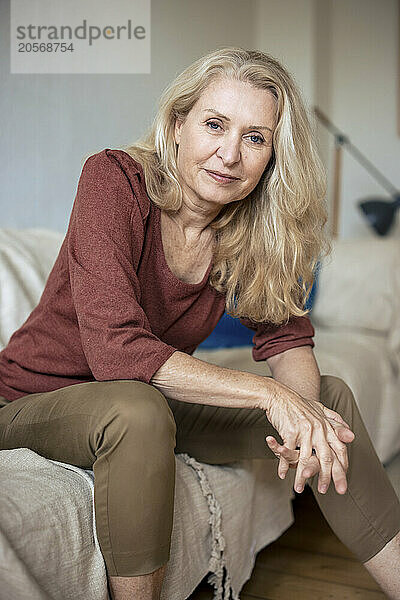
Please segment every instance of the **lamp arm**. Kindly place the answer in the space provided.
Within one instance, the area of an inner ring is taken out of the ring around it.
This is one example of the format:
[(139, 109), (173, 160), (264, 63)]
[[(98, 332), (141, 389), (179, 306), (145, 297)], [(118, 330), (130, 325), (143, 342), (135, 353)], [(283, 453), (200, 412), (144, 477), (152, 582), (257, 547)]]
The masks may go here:
[(348, 150), (361, 165), (366, 169), (368, 173), (384, 187), (393, 197), (399, 197), (400, 193), (398, 189), (367, 159), (350, 141), (347, 136), (341, 133), (339, 129), (334, 126), (318, 107), (314, 107), (314, 111), (320, 122), (334, 135), (337, 144), (347, 147)]
[(400, 192), (393, 185), (360, 151), (347, 139), (345, 143), (347, 149), (366, 170), (393, 196), (399, 196)]

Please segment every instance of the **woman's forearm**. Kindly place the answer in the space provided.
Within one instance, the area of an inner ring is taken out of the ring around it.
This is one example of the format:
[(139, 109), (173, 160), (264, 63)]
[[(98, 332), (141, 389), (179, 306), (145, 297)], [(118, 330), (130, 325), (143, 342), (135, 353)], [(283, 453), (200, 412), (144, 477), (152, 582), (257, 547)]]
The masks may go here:
[(311, 346), (304, 346), (293, 348), (267, 359), (268, 365), (275, 380), (281, 382), (295, 391), (304, 398), (316, 401), (320, 401), (320, 371)]
[(281, 385), (271, 378), (214, 365), (177, 350), (170, 357), (156, 372), (149, 382), (158, 389), (167, 397), (180, 401), (218, 406), (240, 408), (260, 408), (267, 410), (270, 404), (274, 402), (283, 390)]

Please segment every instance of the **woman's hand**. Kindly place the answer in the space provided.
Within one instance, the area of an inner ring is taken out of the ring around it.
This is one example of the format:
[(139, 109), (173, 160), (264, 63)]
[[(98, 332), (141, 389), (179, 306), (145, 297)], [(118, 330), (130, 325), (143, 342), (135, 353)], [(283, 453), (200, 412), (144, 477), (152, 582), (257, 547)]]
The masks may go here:
[[(345, 444), (353, 441), (355, 437), (349, 426), (339, 414), (325, 406), (320, 402), (305, 399), (282, 383), (282, 389), (269, 408), (265, 411), (268, 419), (277, 430), (285, 445), (280, 445), (272, 435), (266, 438), (269, 447), (280, 459), (278, 474), (283, 479), (286, 475), (289, 468), (297, 468), (294, 489), (300, 492), (304, 489), (306, 479), (320, 472), (318, 487), (319, 493), (325, 493), (329, 486), (332, 477), (337, 493), (345, 494), (347, 487), (346, 474), (348, 467), (347, 449)], [(315, 448), (315, 455), (311, 454)]]

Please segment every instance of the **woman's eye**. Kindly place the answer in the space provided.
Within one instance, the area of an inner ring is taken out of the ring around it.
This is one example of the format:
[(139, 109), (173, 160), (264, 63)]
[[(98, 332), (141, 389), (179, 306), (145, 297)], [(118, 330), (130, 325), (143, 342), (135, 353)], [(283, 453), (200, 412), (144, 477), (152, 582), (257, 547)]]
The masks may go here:
[[(264, 143), (264, 139), (260, 136), (255, 134), (249, 136), (250, 140), (251, 138), (252, 143), (254, 143), (257, 145), (261, 145)], [(211, 129), (215, 131), (219, 128), (220, 128), (220, 124), (216, 122), (212, 121), (210, 121), (206, 123)]]
[[(254, 134), (250, 136), (250, 137), (254, 143), (261, 145), (264, 141), (262, 137)], [(254, 142), (254, 139), (252, 138), (255, 138), (260, 141), (258, 141)]]

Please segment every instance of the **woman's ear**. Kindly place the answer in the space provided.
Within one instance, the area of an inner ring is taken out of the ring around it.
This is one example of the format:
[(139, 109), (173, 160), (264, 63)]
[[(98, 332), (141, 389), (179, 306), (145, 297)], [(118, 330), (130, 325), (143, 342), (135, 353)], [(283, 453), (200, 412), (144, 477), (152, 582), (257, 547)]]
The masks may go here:
[(176, 118), (175, 123), (174, 129), (174, 133), (175, 143), (178, 144), (180, 143), (181, 131), (182, 126), (183, 124), (183, 120), (178, 120), (180, 119)]

